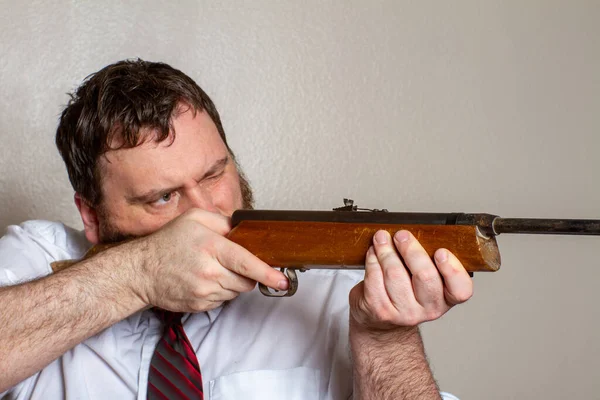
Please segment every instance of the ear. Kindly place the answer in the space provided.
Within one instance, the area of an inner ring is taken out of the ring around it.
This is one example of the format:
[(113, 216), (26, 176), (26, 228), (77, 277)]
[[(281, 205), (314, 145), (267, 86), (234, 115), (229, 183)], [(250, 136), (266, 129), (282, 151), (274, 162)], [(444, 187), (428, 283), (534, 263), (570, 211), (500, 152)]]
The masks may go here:
[(74, 198), (74, 202), (78, 209), (84, 225), (85, 234), (88, 241), (93, 244), (99, 244), (99, 222), (97, 213), (96, 209), (91, 206), (79, 193), (75, 193)]

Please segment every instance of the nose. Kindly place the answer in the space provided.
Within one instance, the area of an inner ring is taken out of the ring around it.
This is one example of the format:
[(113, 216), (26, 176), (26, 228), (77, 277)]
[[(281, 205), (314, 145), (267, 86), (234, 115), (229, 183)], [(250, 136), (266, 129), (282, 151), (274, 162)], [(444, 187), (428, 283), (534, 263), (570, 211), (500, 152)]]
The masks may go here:
[(213, 197), (209, 190), (207, 190), (199, 185), (189, 188), (186, 193), (186, 196), (188, 200), (186, 209), (191, 208), (198, 208), (207, 211), (217, 213), (219, 212), (213, 201)]

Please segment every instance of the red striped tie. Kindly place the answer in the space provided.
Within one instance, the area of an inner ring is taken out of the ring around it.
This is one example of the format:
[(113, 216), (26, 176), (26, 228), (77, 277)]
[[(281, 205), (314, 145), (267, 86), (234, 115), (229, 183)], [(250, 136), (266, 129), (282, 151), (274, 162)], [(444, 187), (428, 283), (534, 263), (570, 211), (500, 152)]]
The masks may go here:
[(164, 326), (164, 333), (157, 345), (152, 358), (149, 372), (147, 398), (151, 400), (173, 400), (196, 399), (203, 400), (202, 378), (198, 361), (190, 342), (185, 333), (181, 321), (183, 314), (157, 309), (153, 309), (154, 313)]

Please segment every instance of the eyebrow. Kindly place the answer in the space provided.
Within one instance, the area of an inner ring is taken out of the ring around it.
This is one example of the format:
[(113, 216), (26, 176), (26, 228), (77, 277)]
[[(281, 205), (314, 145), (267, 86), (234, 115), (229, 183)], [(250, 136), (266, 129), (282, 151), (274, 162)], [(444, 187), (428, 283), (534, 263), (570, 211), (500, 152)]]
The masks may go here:
[[(152, 189), (140, 195), (132, 196), (127, 198), (127, 202), (130, 204), (134, 204), (147, 203), (153, 201), (163, 195), (181, 189), (181, 185), (177, 187), (172, 187), (156, 189)], [(229, 162), (230, 158), (227, 156), (223, 158), (218, 160), (217, 160), (205, 174), (197, 180), (198, 183), (207, 178), (219, 172), (224, 169)]]

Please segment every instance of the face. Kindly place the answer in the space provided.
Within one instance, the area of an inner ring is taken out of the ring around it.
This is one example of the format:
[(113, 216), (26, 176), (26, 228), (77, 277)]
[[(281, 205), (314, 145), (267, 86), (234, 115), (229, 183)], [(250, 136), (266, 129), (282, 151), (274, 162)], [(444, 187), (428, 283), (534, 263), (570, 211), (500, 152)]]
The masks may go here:
[[(189, 109), (172, 119), (176, 139), (168, 138), (160, 143), (148, 139), (142, 145), (132, 148), (109, 151), (100, 160), (102, 203), (97, 209), (88, 209), (78, 204), (84, 223), (88, 240), (93, 243), (118, 241), (128, 237), (142, 236), (151, 233), (190, 208), (198, 208), (230, 217), (236, 209), (251, 208), (252, 194), (246, 180), (239, 174), (235, 163), (222, 140), (215, 125), (206, 112), (195, 112)], [(151, 138), (153, 132), (141, 132)]]

